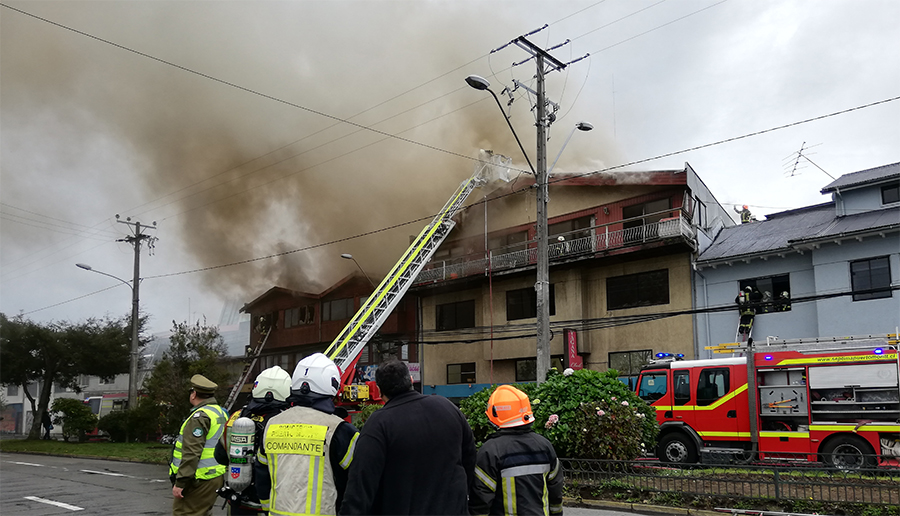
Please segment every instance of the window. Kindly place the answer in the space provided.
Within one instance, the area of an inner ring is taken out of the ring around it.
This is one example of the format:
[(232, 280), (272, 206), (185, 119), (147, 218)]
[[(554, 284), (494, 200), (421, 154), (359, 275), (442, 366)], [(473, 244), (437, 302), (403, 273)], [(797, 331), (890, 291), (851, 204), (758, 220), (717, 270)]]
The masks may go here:
[(436, 305), (436, 331), (443, 331), (464, 328), (471, 328), (475, 327), (475, 300)]
[[(537, 377), (537, 371), (536, 358), (529, 358), (516, 360), (516, 381), (521, 382), (536, 381)], [(562, 356), (552, 356), (550, 362), (550, 367), (554, 368), (558, 371), (563, 371), (563, 367)]]
[(98, 382), (102, 385), (108, 385), (113, 384), (115, 380), (115, 376), (110, 376), (112, 377), (100, 377)]
[(663, 397), (667, 391), (667, 376), (665, 372), (651, 372), (642, 374), (638, 392), (638, 396), (646, 402), (651, 403)]
[(525, 250), (527, 246), (528, 236), (527, 231), (522, 231), (500, 236), (489, 238), (489, 248), (500, 253), (508, 253)]
[(314, 322), (315, 308), (311, 305), (285, 310), (284, 322), (285, 328), (295, 327), (296, 326), (312, 324)]
[(591, 236), (592, 219), (591, 215), (562, 222), (551, 224), (548, 227), (548, 239), (551, 243), (556, 241), (558, 235), (564, 235), (566, 240), (570, 240), (587, 237)]
[(665, 211), (671, 209), (671, 199), (667, 198), (635, 205), (624, 207), (622, 214), (624, 220), (623, 227), (625, 231), (624, 238), (626, 242), (631, 242), (658, 237), (658, 227), (651, 225), (665, 218), (671, 217), (671, 211)]
[(700, 374), (698, 381), (697, 392), (697, 406), (709, 406), (729, 392), (729, 369), (703, 369)]
[(54, 392), (58, 393), (61, 392), (65, 392), (67, 391), (67, 387), (57, 382), (54, 382)]
[(409, 359), (409, 344), (405, 344), (400, 347), (400, 360), (404, 361), (408, 361)]
[(891, 278), (889, 260), (888, 256), (850, 262), (851, 282), (853, 292), (861, 291), (879, 289), (878, 290), (856, 294), (853, 294), (853, 301), (867, 300), (872, 299), (887, 298), (893, 296), (890, 287)]
[(475, 363), (462, 363), (458, 364), (447, 364), (447, 383), (450, 384), (475, 383)]
[(648, 349), (644, 350), (617, 352), (610, 352), (608, 355), (608, 362), (609, 368), (617, 370), (620, 374), (620, 376), (639, 375), (642, 367), (648, 364), (652, 355), (652, 350)]
[(8, 385), (7, 388), (7, 396), (18, 396), (18, 386), (16, 385)]
[[(533, 287), (528, 288), (506, 291), (507, 320), (515, 320), (536, 317), (536, 313), (537, 293)], [(555, 288), (553, 284), (550, 284), (549, 299), (549, 315), (555, 315)]]
[(673, 372), (673, 391), (674, 405), (679, 406), (685, 405), (691, 401), (690, 380), (690, 370), (677, 370)]
[(748, 279), (739, 281), (739, 291), (743, 291), (748, 286), (752, 288), (751, 298), (751, 302), (762, 303), (756, 307), (756, 314), (762, 313), (791, 310), (790, 297), (790, 286), (789, 275), (785, 275)]
[(370, 353), (369, 344), (366, 344), (360, 352), (360, 356), (358, 362), (363, 364), (367, 364), (371, 363), (370, 357)]
[(669, 292), (668, 269), (636, 274), (607, 278), (607, 310), (612, 310), (663, 304), (669, 304)]
[(354, 314), (354, 302), (353, 298), (346, 298), (323, 302), (322, 307), (322, 321), (333, 321), (349, 319)]
[(900, 183), (896, 183), (892, 185), (888, 185), (881, 187), (882, 204), (891, 204), (895, 203), (900, 202)]

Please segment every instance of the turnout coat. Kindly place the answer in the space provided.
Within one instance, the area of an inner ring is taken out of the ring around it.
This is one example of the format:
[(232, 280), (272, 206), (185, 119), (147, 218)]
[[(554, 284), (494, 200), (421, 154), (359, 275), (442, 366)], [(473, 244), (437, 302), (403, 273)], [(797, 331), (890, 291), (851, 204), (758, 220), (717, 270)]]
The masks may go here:
[(340, 509), (341, 515), (409, 515), (467, 514), (467, 492), (473, 481), (476, 452), (472, 431), (464, 416), (452, 402), (440, 396), (424, 396), (413, 390), (391, 398), (384, 407), (371, 415), (360, 433), (344, 499)]

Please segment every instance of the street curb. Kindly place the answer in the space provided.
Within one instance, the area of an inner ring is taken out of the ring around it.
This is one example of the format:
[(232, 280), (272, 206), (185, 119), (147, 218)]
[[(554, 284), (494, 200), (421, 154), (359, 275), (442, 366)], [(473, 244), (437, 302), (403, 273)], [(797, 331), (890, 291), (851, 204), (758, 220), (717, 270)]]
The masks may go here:
[(164, 466), (167, 464), (154, 462), (150, 462), (138, 459), (129, 458), (111, 457), (91, 456), (87, 455), (69, 454), (53, 453), (37, 451), (20, 451), (2, 450), (2, 453), (7, 454), (20, 454), (37, 455), (61, 457), (72, 458), (90, 459), (123, 462), (139, 463)]
[(564, 497), (564, 505), (585, 506), (593, 508), (625, 511), (643, 513), (673, 515), (696, 516), (721, 516), (722, 513), (705, 510), (676, 507), (654, 505), (589, 499), (576, 500), (576, 498)]

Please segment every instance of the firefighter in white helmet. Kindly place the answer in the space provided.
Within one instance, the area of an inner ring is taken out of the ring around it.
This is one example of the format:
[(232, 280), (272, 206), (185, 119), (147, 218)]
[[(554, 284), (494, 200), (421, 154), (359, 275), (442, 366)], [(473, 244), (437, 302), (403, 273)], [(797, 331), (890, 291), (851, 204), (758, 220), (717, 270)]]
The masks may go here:
[(276, 514), (309, 514), (336, 515), (342, 499), (347, 480), (347, 470), (350, 466), (359, 433), (354, 426), (337, 416), (333, 400), (340, 388), (341, 376), (338, 367), (322, 353), (315, 353), (299, 361), (293, 373), (290, 398), (291, 407), (268, 421), (254, 468), (257, 491), (264, 509)]
[[(243, 407), (232, 414), (227, 424), (227, 430), (230, 430), (236, 420), (240, 417), (250, 418), (255, 424), (255, 437), (254, 444), (257, 449), (262, 439), (266, 424), (270, 418), (289, 408), (287, 399), (290, 395), (291, 383), (291, 375), (279, 366), (273, 366), (263, 371), (257, 376), (252, 388), (250, 401)], [(219, 490), (219, 495), (227, 500), (231, 507), (230, 514), (234, 516), (241, 515), (257, 515), (265, 513), (257, 495), (255, 485), (251, 482), (250, 486), (242, 490), (238, 497), (228, 485)], [(223, 464), (229, 463), (227, 450), (220, 441), (216, 449), (216, 458)]]
[(469, 499), (469, 512), (473, 515), (489, 515), (539, 514), (562, 515), (563, 472), (553, 446), (547, 439), (532, 430), (534, 418), (528, 396), (514, 387), (501, 384), (490, 397), (486, 412), (489, 420), (498, 430), (487, 439), (477, 453), (474, 484), (471, 489)]

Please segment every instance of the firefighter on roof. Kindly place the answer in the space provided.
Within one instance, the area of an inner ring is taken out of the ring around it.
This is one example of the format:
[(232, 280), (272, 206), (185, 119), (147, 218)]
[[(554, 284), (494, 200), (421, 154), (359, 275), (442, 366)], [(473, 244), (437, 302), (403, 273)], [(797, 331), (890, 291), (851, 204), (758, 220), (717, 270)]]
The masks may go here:
[(358, 433), (356, 428), (336, 415), (333, 400), (340, 386), (340, 372), (337, 366), (322, 353), (315, 353), (298, 362), (292, 378), (290, 408), (270, 419), (267, 424), (254, 467), (257, 491), (263, 508), (273, 514), (309, 514), (336, 515), (342, 499), (347, 480), (347, 471), (352, 461)]
[[(278, 366), (274, 366), (261, 372), (255, 380), (251, 393), (251, 398), (247, 405), (233, 413), (227, 424), (228, 431), (239, 417), (248, 417), (255, 423), (254, 458), (262, 439), (266, 424), (270, 418), (286, 410), (289, 406), (287, 399), (290, 395), (291, 385), (291, 375)], [(231, 516), (264, 514), (252, 477), (252, 473), (247, 472), (251, 477), (249, 486), (236, 493), (231, 487), (231, 480), (226, 476), (226, 481), (229, 485), (219, 490), (219, 495), (225, 498), (231, 506)], [(216, 449), (216, 453), (221, 463), (229, 463), (228, 452), (225, 446), (220, 442)], [(230, 476), (236, 474), (229, 471)]]
[(223, 486), (226, 467), (218, 463), (214, 455), (216, 445), (221, 437), (227, 420), (227, 414), (218, 404), (214, 396), (217, 385), (202, 375), (196, 374), (191, 378), (190, 403), (195, 407), (183, 424), (177, 437), (170, 466), (170, 477), (174, 483), (173, 490), (173, 516), (209, 515), (217, 497), (216, 491)]
[(534, 418), (528, 396), (521, 391), (509, 385), (500, 385), (489, 399), (486, 413), (490, 422), (499, 429), (488, 438), (477, 453), (475, 474), (476, 478), (469, 495), (469, 511), (471, 515), (562, 514), (563, 473), (554, 448), (547, 439), (533, 431), (532, 425)]
[(740, 211), (737, 206), (734, 206), (734, 211), (740, 215), (741, 223), (743, 224), (751, 222), (753, 220), (752, 215), (749, 209), (748, 205), (743, 205)]

